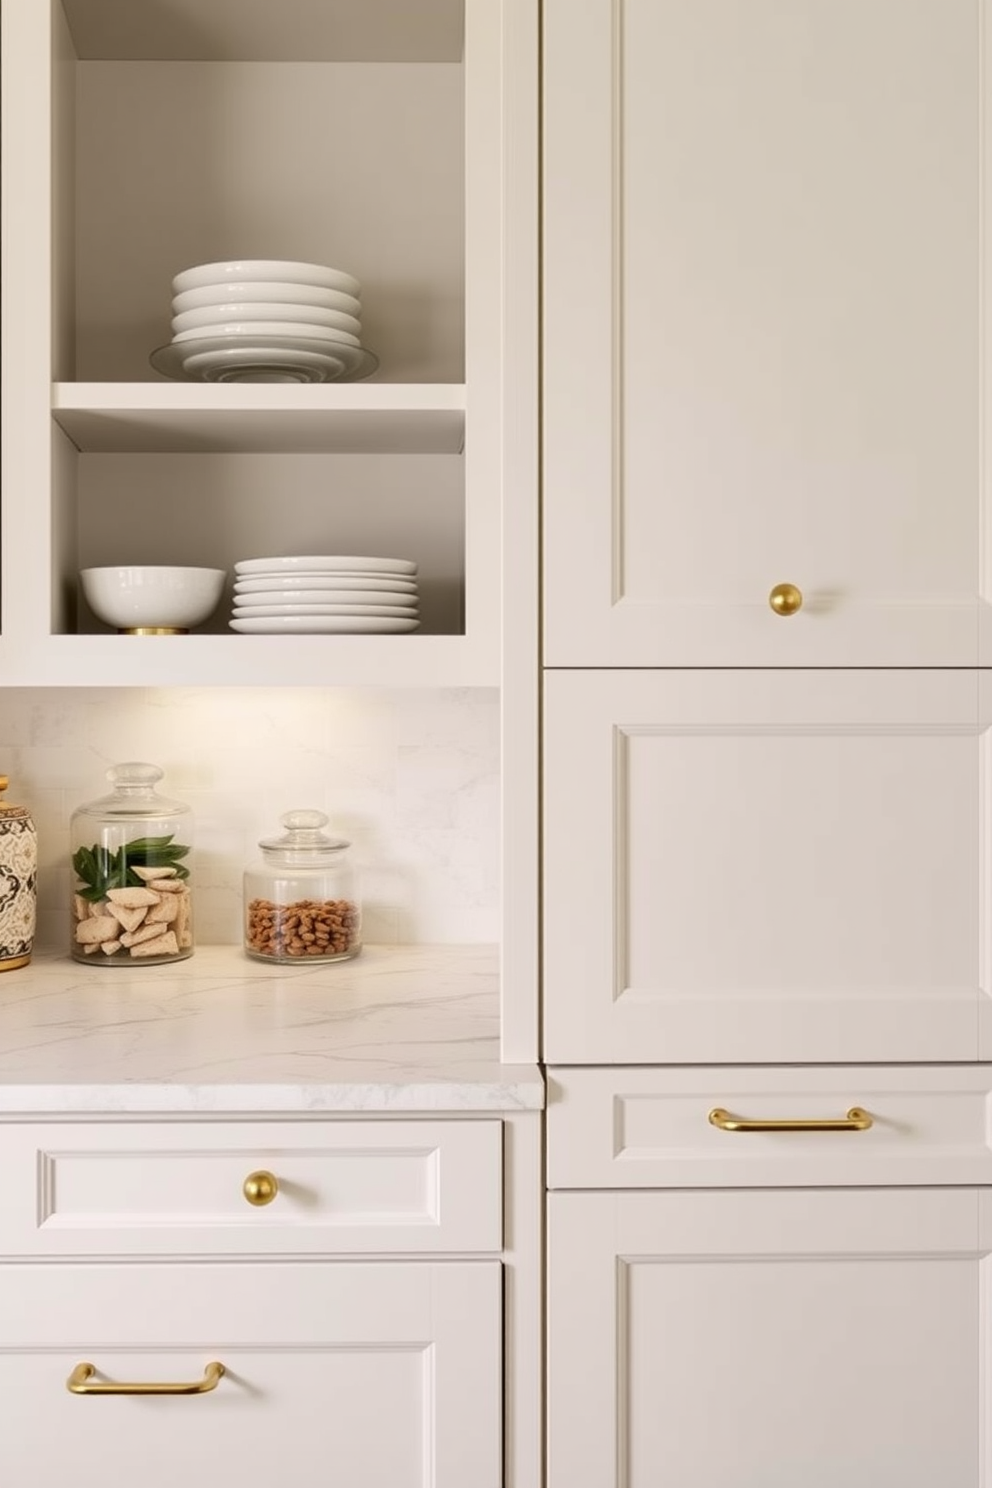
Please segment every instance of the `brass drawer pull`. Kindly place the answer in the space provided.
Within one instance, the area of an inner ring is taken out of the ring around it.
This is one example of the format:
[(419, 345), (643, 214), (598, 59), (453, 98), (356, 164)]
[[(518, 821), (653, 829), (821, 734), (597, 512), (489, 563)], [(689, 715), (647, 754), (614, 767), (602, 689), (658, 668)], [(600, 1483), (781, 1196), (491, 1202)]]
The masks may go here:
[(94, 1364), (82, 1362), (74, 1367), (66, 1383), (70, 1392), (79, 1395), (200, 1395), (214, 1390), (225, 1371), (224, 1364), (214, 1361), (205, 1366), (203, 1379), (190, 1383), (120, 1382), (91, 1382), (96, 1370)]
[(859, 1106), (852, 1106), (844, 1118), (764, 1120), (752, 1120), (733, 1116), (726, 1109), (714, 1108), (709, 1113), (709, 1122), (721, 1130), (733, 1132), (804, 1131), (858, 1131), (870, 1129), (874, 1121), (869, 1113)]
[(275, 1176), (270, 1172), (262, 1170), (250, 1173), (243, 1183), (243, 1194), (247, 1202), (257, 1207), (261, 1207), (270, 1203), (275, 1199), (278, 1193), (278, 1182)]

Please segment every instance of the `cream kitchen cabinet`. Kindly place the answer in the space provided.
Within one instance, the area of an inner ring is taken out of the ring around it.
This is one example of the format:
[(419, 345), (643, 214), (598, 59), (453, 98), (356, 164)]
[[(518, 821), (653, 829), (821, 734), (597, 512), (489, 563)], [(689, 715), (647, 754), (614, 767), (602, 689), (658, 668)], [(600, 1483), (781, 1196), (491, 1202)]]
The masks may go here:
[(988, 1386), (983, 1362), (989, 1347), (987, 1277), (992, 1241), (992, 1197), (988, 1189), (896, 1189), (623, 1193), (555, 1192), (549, 1198), (549, 1488), (658, 1488), (797, 1488), (980, 1488), (988, 1473)]
[[(55, 1488), (70, 1481), (82, 1488), (173, 1488), (177, 1482), (200, 1488), (223, 1482), (246, 1488), (308, 1488), (337, 1482), (356, 1488), (501, 1488), (501, 1266), (492, 1260), (460, 1262), (332, 1262), (0, 1265), (0, 1376), (5, 1422), (0, 1448), (0, 1479), (19, 1488)], [(225, 1370), (213, 1389), (181, 1398), (155, 1392), (104, 1397), (72, 1393), (66, 1385), (82, 1363), (95, 1370), (82, 1387), (204, 1383), (214, 1362)]]
[(545, 1056), (549, 1064), (706, 1064), (971, 1062), (992, 1059), (992, 1010), (987, 983), (990, 677), (969, 670), (677, 670), (548, 671), (545, 680)]
[(987, 396), (990, 177), (989, 36), (984, 0), (755, 0), (547, 0), (545, 7), (544, 285), (545, 662), (551, 666), (971, 666), (992, 663), (988, 576)]
[[(514, 472), (532, 502), (534, 473), (524, 475), (537, 415), (517, 406), (533, 390), (536, 233), (536, 0), (348, 0), (229, 3), (225, 0), (11, 0), (3, 8), (4, 407), (0, 683), (11, 685), (497, 685), (500, 671), (502, 471)], [(305, 553), (403, 556), (419, 563), (421, 629), (411, 636), (245, 636), (228, 631), (230, 585), (214, 617), (191, 636), (157, 637), (153, 653), (99, 624), (79, 594), (78, 569), (102, 564), (171, 563), (225, 567), (257, 555)], [(239, 258), (298, 259), (346, 268), (363, 286), (362, 338), (380, 364), (366, 382), (297, 386), (171, 382), (150, 368), (149, 353), (170, 340), (171, 277), (192, 264)], [(508, 433), (502, 410), (506, 399), (522, 414)]]
[[(519, 1308), (538, 1309), (516, 1264), (529, 1213), (536, 1214), (536, 1134), (494, 1114), (425, 1119), (414, 1114), (230, 1119), (89, 1116), (0, 1120), (0, 1160), (6, 1184), (0, 1229), (0, 1387), (8, 1408), (0, 1451), (0, 1479), (21, 1488), (56, 1488), (69, 1479), (88, 1488), (166, 1487), (180, 1480), (196, 1488), (229, 1478), (246, 1488), (310, 1488), (339, 1480), (354, 1488), (538, 1488), (526, 1421), (527, 1363), (514, 1379), (516, 1351), (531, 1328)], [(534, 1246), (524, 1268), (540, 1271)]]

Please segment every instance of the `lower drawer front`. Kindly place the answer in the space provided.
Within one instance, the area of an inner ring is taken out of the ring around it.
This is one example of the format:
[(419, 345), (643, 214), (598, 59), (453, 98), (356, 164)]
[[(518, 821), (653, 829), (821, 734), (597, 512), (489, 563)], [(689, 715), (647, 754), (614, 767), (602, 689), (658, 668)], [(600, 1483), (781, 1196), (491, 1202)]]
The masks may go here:
[[(551, 1069), (548, 1081), (548, 1178), (550, 1188), (628, 1188), (992, 1184), (990, 1121), (991, 1065), (943, 1067), (669, 1068)], [(790, 1123), (816, 1123), (789, 1130)]]
[[(12, 1488), (219, 1488), (332, 1488), (498, 1488), (501, 1478), (501, 1268), (498, 1261), (413, 1263), (265, 1263), (104, 1266), (98, 1263), (0, 1267), (0, 1386), (4, 1423), (0, 1438), (0, 1482)], [(195, 1395), (76, 1395), (65, 1387), (79, 1365), (91, 1364), (95, 1372), (85, 1385), (202, 1383), (214, 1361), (225, 1368), (214, 1389)]]
[(4, 1174), (4, 1202), (0, 1209), (0, 1253), (9, 1256), (255, 1254), (363, 1252), (499, 1251), (502, 1237), (501, 1121), (310, 1121), (302, 1122), (39, 1122), (0, 1124), (0, 1169)]

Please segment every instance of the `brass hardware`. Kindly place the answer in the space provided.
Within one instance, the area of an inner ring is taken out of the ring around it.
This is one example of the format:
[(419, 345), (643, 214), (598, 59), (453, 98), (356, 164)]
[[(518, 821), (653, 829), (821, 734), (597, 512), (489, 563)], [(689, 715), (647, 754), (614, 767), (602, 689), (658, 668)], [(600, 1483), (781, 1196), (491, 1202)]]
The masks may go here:
[(91, 1382), (96, 1370), (94, 1364), (82, 1362), (74, 1367), (66, 1383), (70, 1392), (79, 1395), (200, 1395), (214, 1390), (225, 1371), (224, 1364), (214, 1361), (205, 1366), (203, 1379), (190, 1383), (120, 1382)]
[(278, 1194), (278, 1182), (276, 1178), (271, 1172), (261, 1170), (250, 1173), (243, 1183), (243, 1193), (246, 1201), (258, 1208), (272, 1202)]
[(789, 583), (782, 583), (773, 587), (769, 596), (769, 604), (773, 611), (780, 616), (787, 617), (797, 613), (803, 605), (803, 595), (799, 588)]
[(185, 635), (189, 633), (188, 628), (152, 626), (150, 627), (135, 627), (118, 629), (117, 634), (138, 635)]
[(867, 1130), (873, 1126), (873, 1117), (861, 1107), (852, 1106), (844, 1118), (763, 1120), (750, 1120), (733, 1116), (723, 1108), (715, 1108), (709, 1112), (709, 1123), (724, 1131), (739, 1132), (792, 1131), (854, 1131)]

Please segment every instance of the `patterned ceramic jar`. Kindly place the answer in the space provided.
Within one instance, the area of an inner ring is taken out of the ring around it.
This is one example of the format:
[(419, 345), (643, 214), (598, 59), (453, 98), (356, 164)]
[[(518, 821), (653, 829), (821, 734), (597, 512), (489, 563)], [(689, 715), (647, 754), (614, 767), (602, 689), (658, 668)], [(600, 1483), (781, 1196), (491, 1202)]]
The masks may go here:
[[(0, 972), (27, 965), (31, 958), (36, 922), (37, 842), (34, 825), (27, 809), (0, 800)], [(0, 775), (0, 794), (8, 788), (8, 778)]]

